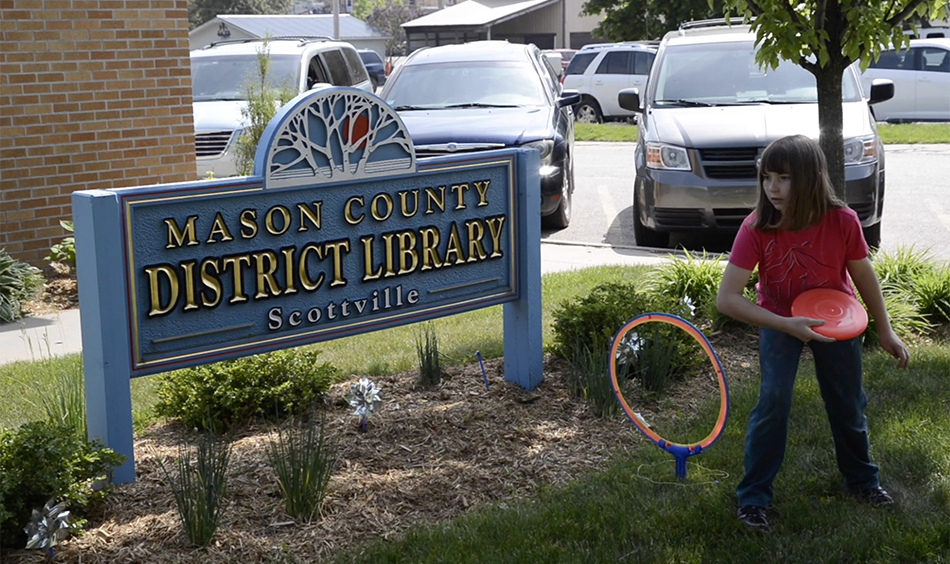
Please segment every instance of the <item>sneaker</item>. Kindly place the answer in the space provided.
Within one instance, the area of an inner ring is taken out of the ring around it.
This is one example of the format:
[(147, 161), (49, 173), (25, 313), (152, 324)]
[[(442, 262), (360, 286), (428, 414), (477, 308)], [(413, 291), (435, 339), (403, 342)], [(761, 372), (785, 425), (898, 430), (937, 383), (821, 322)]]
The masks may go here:
[(862, 489), (852, 489), (852, 493), (858, 497), (858, 498), (874, 507), (883, 507), (893, 505), (895, 500), (880, 486)]
[(770, 530), (769, 523), (767, 517), (766, 509), (761, 507), (748, 505), (739, 507), (738, 512), (738, 517), (741, 522), (751, 529), (766, 532)]

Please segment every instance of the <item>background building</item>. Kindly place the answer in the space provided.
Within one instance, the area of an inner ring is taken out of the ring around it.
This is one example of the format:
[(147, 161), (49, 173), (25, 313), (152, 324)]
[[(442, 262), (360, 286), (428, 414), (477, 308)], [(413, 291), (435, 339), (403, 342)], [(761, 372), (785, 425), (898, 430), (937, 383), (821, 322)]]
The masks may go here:
[[(191, 49), (201, 48), (217, 41), (243, 39), (260, 39), (268, 35), (272, 37), (334, 37), (333, 14), (305, 14), (303, 15), (220, 15), (189, 32), (190, 45)], [(385, 44), (388, 37), (357, 18), (341, 13), (339, 17), (339, 40), (350, 43), (358, 49), (371, 49), (385, 56)]]
[(543, 49), (566, 48), (577, 48), (596, 41), (590, 34), (601, 20), (601, 16), (581, 16), (580, 11), (586, 0), (466, 0), (408, 22), (402, 25), (407, 34), (407, 48), (409, 52), (424, 46), (434, 46), (489, 39), (506, 40), (515, 43), (533, 43)]

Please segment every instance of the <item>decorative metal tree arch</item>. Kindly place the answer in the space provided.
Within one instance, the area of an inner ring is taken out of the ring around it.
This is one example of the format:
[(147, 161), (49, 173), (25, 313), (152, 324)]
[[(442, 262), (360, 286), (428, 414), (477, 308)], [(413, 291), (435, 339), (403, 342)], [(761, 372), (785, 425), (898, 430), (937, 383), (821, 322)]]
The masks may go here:
[(264, 172), (269, 188), (354, 180), (416, 171), (416, 160), (411, 140), (405, 126), (397, 113), (374, 94), (353, 88), (333, 88), (316, 94), (312, 91), (302, 95), (292, 102), (271, 137), (261, 140), (268, 142)]

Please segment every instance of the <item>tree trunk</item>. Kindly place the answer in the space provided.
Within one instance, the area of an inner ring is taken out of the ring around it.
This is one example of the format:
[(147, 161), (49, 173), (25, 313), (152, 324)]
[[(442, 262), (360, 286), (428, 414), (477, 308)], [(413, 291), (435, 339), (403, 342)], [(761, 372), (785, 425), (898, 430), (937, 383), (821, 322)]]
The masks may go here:
[(818, 68), (815, 75), (817, 88), (818, 112), (820, 133), (819, 142), (827, 161), (829, 175), (836, 194), (840, 199), (845, 200), (845, 177), (843, 136), (842, 81), (843, 69), (837, 68), (837, 65), (828, 64), (823, 68)]

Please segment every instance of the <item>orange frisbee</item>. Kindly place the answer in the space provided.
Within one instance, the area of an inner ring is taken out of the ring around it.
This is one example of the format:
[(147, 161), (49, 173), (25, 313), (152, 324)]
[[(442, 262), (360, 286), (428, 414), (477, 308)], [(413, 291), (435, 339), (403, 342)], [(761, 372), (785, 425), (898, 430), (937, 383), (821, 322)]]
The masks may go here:
[(847, 340), (858, 336), (864, 332), (868, 323), (868, 316), (866, 310), (855, 297), (838, 290), (826, 288), (817, 288), (801, 293), (793, 302), (791, 307), (792, 315), (825, 320), (825, 324), (811, 327), (816, 333), (839, 340)]

